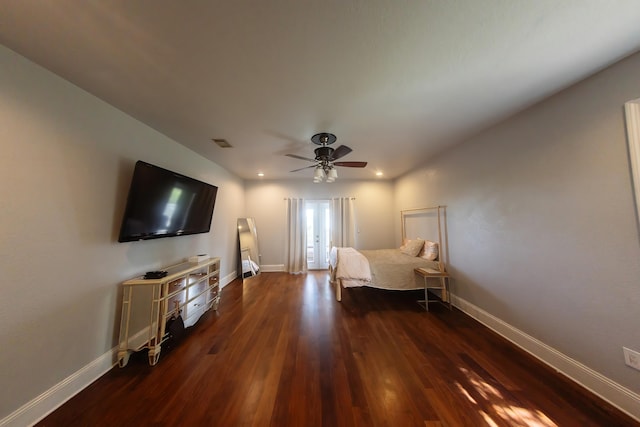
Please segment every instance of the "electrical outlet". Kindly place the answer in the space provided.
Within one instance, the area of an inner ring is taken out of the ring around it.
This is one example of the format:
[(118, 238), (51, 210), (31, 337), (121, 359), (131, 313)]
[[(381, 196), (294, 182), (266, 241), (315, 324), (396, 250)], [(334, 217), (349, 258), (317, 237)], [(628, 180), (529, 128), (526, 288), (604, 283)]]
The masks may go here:
[(623, 351), (625, 360), (625, 364), (633, 368), (640, 370), (640, 353), (625, 347), (623, 347)]

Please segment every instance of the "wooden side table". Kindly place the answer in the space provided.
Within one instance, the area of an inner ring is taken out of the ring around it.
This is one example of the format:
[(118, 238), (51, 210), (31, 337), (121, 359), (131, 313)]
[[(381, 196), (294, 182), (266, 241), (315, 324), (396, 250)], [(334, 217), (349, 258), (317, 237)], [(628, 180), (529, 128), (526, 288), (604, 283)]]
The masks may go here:
[[(425, 298), (424, 300), (420, 300), (417, 302), (424, 307), (426, 311), (429, 311), (428, 302), (440, 302), (448, 306), (449, 310), (452, 310), (449, 285), (450, 285), (450, 278), (448, 272), (445, 272), (428, 268), (417, 268), (413, 271), (424, 280)], [(441, 295), (441, 299), (429, 299), (429, 290), (439, 290)], [(429, 279), (439, 279), (439, 286), (434, 286), (430, 285)]]

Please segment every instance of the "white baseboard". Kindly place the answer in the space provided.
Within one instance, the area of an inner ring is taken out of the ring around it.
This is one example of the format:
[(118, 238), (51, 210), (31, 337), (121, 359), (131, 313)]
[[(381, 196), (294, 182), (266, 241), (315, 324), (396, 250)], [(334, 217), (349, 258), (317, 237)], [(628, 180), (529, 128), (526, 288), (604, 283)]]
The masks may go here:
[(237, 271), (234, 270), (226, 276), (222, 278), (221, 279), (220, 287), (221, 289), (225, 287), (226, 285), (230, 283), (237, 278)]
[[(66, 402), (116, 365), (118, 349), (116, 346), (62, 381), (24, 405), (0, 421), (0, 427), (21, 427), (34, 425)], [(144, 342), (148, 335), (148, 327), (130, 337), (131, 348), (139, 347), (138, 342)], [(221, 289), (236, 278), (236, 272), (234, 271), (221, 279)]]
[(117, 362), (117, 346), (88, 364), (62, 381), (24, 405), (0, 421), (0, 427), (18, 427), (31, 426), (41, 420), (56, 409), (111, 369)]
[(262, 265), (261, 267), (261, 271), (264, 272), (283, 272), (284, 270), (284, 264), (280, 264), (276, 265)]
[(559, 373), (567, 377), (640, 422), (640, 395), (622, 386), (575, 360), (569, 357), (531, 336), (506, 323), (462, 298), (452, 295), (452, 303), (462, 311), (494, 331), (525, 351), (551, 367)]

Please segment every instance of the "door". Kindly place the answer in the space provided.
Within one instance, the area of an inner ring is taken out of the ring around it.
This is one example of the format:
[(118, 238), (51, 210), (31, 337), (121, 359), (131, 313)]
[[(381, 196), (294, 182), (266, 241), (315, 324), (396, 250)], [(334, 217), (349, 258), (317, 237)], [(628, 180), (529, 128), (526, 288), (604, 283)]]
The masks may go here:
[(329, 200), (308, 200), (305, 202), (306, 209), (307, 231), (307, 266), (309, 270), (320, 269), (328, 269), (330, 242), (330, 207)]

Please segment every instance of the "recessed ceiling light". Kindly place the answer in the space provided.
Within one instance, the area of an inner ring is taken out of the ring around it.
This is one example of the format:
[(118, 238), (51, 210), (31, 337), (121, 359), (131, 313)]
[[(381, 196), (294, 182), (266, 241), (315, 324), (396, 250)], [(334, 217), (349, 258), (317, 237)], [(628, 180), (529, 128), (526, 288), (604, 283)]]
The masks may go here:
[(383, 176), (383, 172), (381, 171), (377, 171), (376, 174), (376, 176)]
[(257, 174), (259, 177), (264, 177), (264, 173), (260, 172)]

